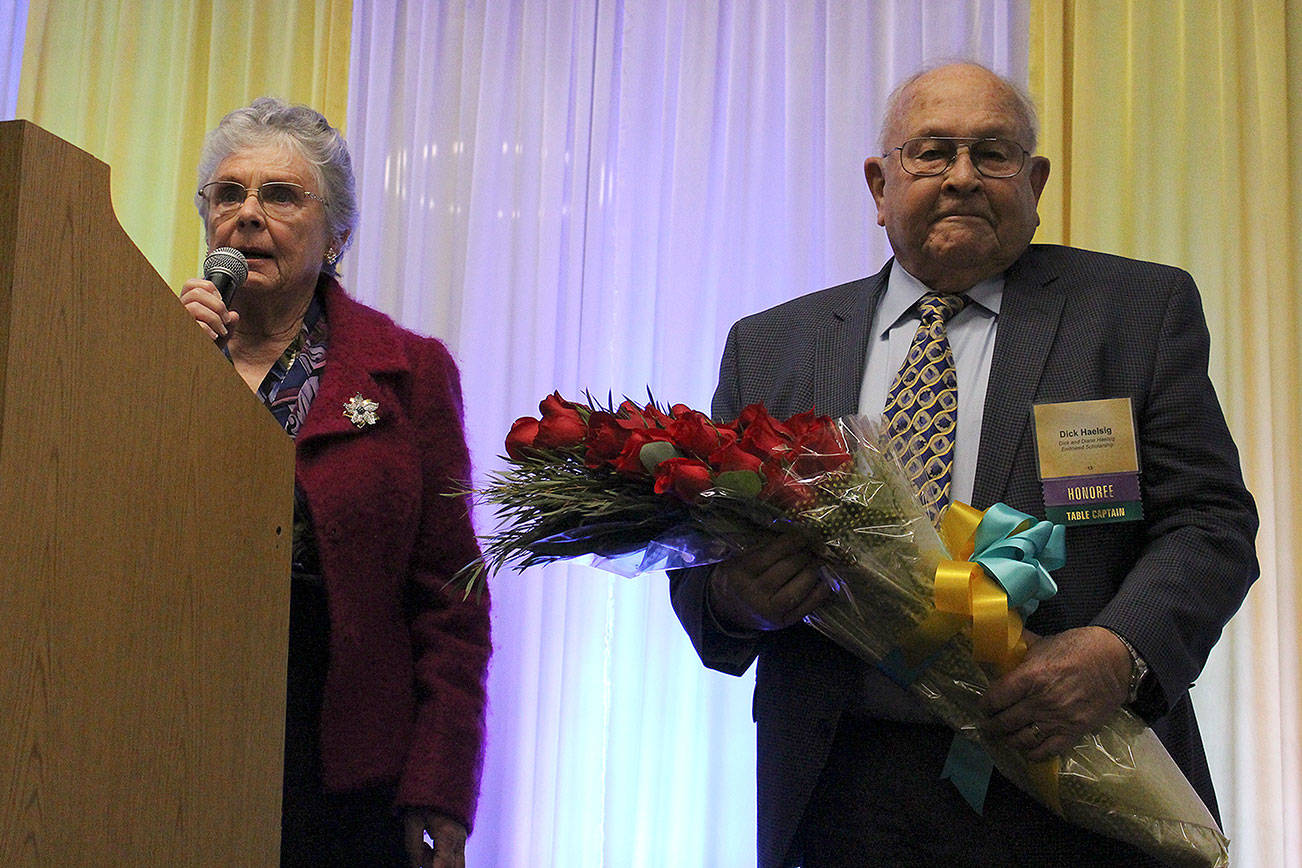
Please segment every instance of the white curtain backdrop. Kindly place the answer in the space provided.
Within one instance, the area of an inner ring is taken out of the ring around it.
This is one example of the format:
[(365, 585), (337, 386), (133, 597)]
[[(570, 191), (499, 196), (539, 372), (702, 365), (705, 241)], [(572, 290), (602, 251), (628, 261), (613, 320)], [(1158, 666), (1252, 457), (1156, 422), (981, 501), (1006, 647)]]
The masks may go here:
[[(878, 117), (889, 85), (927, 60), (967, 55), (1026, 80), (1026, 2), (699, 2), (695, 0), (574, 0), (420, 3), (355, 1), (348, 132), (361, 186), (362, 221), (344, 282), (356, 295), (449, 344), (461, 364), (470, 442), (479, 478), (494, 468), (510, 423), (550, 392), (659, 398), (708, 409), (724, 335), (734, 319), (784, 299), (874, 271), (888, 254), (862, 174), (862, 161), (876, 145)], [(482, 866), (741, 866), (754, 863), (754, 736), (750, 713), (751, 678), (737, 679), (704, 670), (673, 615), (662, 574), (625, 579), (583, 567), (560, 566), (498, 576), (492, 587), (495, 652), (491, 672), (487, 766), (470, 862)]]

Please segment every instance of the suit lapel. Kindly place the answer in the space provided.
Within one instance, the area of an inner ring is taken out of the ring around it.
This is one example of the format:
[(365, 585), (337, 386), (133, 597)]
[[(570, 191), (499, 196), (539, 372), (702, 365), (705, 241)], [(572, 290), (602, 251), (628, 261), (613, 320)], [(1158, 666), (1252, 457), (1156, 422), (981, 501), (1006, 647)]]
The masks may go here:
[(987, 505), (1005, 497), (1018, 444), (1029, 434), (1031, 419), (1030, 409), (1038, 388), (1048, 355), (1058, 332), (1064, 299), (1056, 274), (1044, 271), (1033, 247), (1014, 264), (1006, 278), (988, 384), (973, 495), (974, 505)]
[(851, 290), (828, 309), (832, 320), (815, 334), (814, 375), (811, 379), (811, 404), (820, 414), (837, 417), (857, 412), (873, 318), (886, 286), (890, 262), (877, 274), (850, 285)]

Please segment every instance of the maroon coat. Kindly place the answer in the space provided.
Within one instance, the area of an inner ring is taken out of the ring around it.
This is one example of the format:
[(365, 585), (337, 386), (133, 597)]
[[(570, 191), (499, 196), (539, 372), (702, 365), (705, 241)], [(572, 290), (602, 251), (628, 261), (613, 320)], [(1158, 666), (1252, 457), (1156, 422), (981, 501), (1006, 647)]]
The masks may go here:
[[(333, 791), (396, 783), (398, 804), (430, 807), (472, 826), (483, 759), (486, 666), (490, 653), (488, 598), (466, 600), (447, 582), (459, 568), (479, 555), (464, 499), (445, 496), (469, 480), (469, 458), (463, 435), (461, 391), (456, 366), (441, 342), (405, 331), (384, 315), (353, 300), (332, 280), (324, 292), (329, 335), (328, 359), (318, 390), (296, 441), (296, 480), (306, 497), (315, 529), (331, 612), (330, 660), (324, 690), (321, 737), (324, 783)], [(356, 394), (379, 404), (377, 424), (359, 428), (344, 415), (344, 404)]]

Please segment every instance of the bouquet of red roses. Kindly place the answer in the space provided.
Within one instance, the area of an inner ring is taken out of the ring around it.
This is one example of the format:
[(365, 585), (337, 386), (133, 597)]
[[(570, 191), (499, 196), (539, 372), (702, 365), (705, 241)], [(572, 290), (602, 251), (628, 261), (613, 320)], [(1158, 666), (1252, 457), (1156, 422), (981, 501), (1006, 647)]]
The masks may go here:
[[(810, 412), (779, 422), (756, 404), (728, 425), (716, 423), (703, 413), (679, 404), (663, 410), (653, 401), (641, 407), (629, 400), (610, 408), (570, 402), (553, 393), (540, 403), (541, 418), (518, 418), (505, 440), (510, 469), (495, 475), (479, 499), (496, 506), (503, 529), (485, 539), (483, 560), (463, 574), (469, 590), (486, 574), (509, 564), (522, 568), (559, 559), (595, 554), (607, 566), (623, 561), (626, 573), (715, 562), (730, 550), (721, 537), (740, 543), (740, 536), (789, 519), (788, 511), (812, 499), (813, 491), (804, 480), (819, 477), (852, 461), (833, 422)], [(630, 555), (640, 559), (629, 566)]]
[(462, 571), (467, 591), (504, 566), (524, 567), (588, 554), (623, 574), (715, 563), (773, 530), (799, 530), (822, 557), (836, 597), (805, 620), (861, 658), (902, 674), (932, 712), (956, 731), (960, 741), (984, 750), (1005, 777), (1073, 823), (1136, 845), (1174, 865), (1228, 865), (1227, 840), (1152, 731), (1126, 710), (1061, 758), (1029, 765), (1022, 755), (984, 738), (978, 701), (993, 674), (1014, 667), (1024, 652), (1020, 618), (1057, 590), (1048, 572), (1061, 564), (1062, 529), (997, 504), (984, 514), (958, 503), (945, 513), (937, 534), (873, 424), (857, 418), (837, 421), (808, 412), (777, 421), (760, 405), (748, 406), (734, 421), (718, 422), (684, 405), (576, 403), (554, 393), (540, 403), (541, 418), (521, 417), (506, 439), (508, 470), (495, 474), (478, 498), (498, 508), (499, 528), (484, 540), (483, 559)]

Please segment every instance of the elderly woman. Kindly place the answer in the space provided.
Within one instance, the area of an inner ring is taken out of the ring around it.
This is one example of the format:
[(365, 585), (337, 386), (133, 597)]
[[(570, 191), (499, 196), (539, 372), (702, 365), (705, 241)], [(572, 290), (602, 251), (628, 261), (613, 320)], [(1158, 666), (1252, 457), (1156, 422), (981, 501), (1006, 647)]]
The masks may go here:
[(457, 569), (478, 555), (464, 497), (447, 496), (465, 486), (469, 470), (457, 369), (441, 342), (415, 335), (346, 295), (335, 271), (358, 220), (353, 175), (345, 141), (320, 113), (264, 97), (226, 116), (205, 139), (196, 201), (210, 248), (235, 247), (248, 261), (248, 278), (226, 305), (212, 282), (196, 278), (185, 282), (180, 301), (228, 355), (236, 370), (297, 443), (282, 843), (282, 865), (462, 866), (478, 792), (483, 750), (484, 683), (490, 648), (487, 597), (465, 599), (447, 583)]

